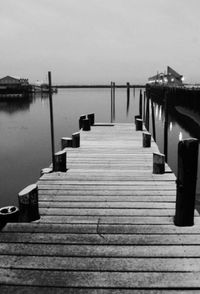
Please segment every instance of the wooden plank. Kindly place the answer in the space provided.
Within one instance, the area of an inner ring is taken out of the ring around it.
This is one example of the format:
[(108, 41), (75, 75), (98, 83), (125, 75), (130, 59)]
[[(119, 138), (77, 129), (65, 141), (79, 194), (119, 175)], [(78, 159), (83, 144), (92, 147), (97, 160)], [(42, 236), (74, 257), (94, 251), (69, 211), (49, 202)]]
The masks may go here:
[(25, 269), (54, 270), (60, 270), (83, 271), (120, 272), (192, 272), (200, 272), (200, 258), (161, 258), (114, 258), (110, 257), (106, 258), (100, 257), (65, 257), (43, 256), (34, 256), (34, 258), (31, 256), (15, 256), (5, 255), (0, 257), (1, 268)]
[(86, 272), (82, 271), (76, 272), (70, 271), (36, 270), (8, 269), (1, 269), (0, 283), (4, 284), (9, 283), (19, 285), (47, 286), (72, 287), (92, 288), (94, 287), (103, 288), (107, 287), (114, 288), (135, 288), (133, 289), (142, 288), (161, 288), (163, 289), (176, 287), (180, 289), (191, 288), (200, 289), (200, 272), (188, 273), (189, 272), (181, 273), (180, 272), (174, 273), (159, 273), (153, 272), (149, 273), (121, 272), (113, 273), (115, 272)]
[(124, 246), (129, 245), (188, 245), (200, 245), (200, 235), (185, 235), (183, 234), (179, 236), (167, 234), (162, 235), (156, 234), (134, 234), (136, 235), (130, 234), (102, 234), (102, 233), (97, 226), (97, 230), (96, 234), (80, 234), (50, 233), (38, 233), (34, 232), (34, 234), (30, 233), (12, 233), (12, 234), (4, 232), (5, 233), (0, 234), (0, 242), (5, 243), (31, 243), (31, 244), (35, 243), (58, 244), (77, 244), (84, 245), (82, 244), (95, 245), (102, 245), (100, 244), (109, 245), (120, 245)]
[(84, 244), (80, 246), (80, 244), (67, 245), (65, 244), (40, 244), (28, 243), (30, 244), (22, 243), (0, 243), (0, 255), (27, 256), (66, 256), (89, 257), (120, 257), (149, 258), (155, 257), (160, 258), (167, 257), (176, 258), (180, 257), (189, 258), (199, 258), (200, 256), (199, 246), (195, 245), (187, 246), (189, 245), (162, 245), (164, 246), (156, 245), (147, 246), (145, 245), (139, 245), (135, 246), (131, 245), (122, 246), (118, 245), (88, 245)]
[(149, 216), (174, 216), (174, 209), (166, 209), (161, 211), (160, 209), (142, 209), (144, 208), (138, 209), (131, 209), (133, 208), (127, 209), (119, 209), (115, 208), (115, 209), (110, 208), (104, 209), (100, 209), (72, 208), (65, 208), (61, 209), (57, 208), (51, 208), (40, 208), (40, 215), (61, 215), (65, 216), (69, 215), (73, 216), (74, 215), (80, 216), (78, 215), (93, 216), (144, 216), (142, 215)]
[[(83, 288), (85, 289), (77, 288), (67, 288), (67, 294), (121, 294), (161, 294), (177, 294), (177, 289), (175, 290), (161, 290), (163, 289), (155, 290), (157, 289), (152, 290), (136, 289), (137, 290), (124, 288), (117, 289), (105, 288), (102, 289), (98, 288)], [(4, 285), (0, 286), (0, 290), (2, 294), (19, 294), (24, 293), (28, 294), (32, 293), (43, 294), (49, 293), (47, 294), (66, 294), (66, 289), (62, 287), (51, 287), (31, 286), (25, 287), (27, 286), (12, 285), (8, 286)], [(178, 293), (186, 294), (191, 293), (195, 293), (195, 294), (199, 293), (199, 290), (191, 289), (183, 290), (182, 288), (180, 292)]]
[(138, 208), (149, 209), (161, 209), (159, 210), (174, 209), (176, 205), (172, 202), (165, 202), (167, 203), (161, 202), (143, 202), (123, 202), (123, 200), (120, 202), (92, 202), (77, 202), (79, 201), (73, 202), (69, 202), (63, 201), (58, 202), (55, 200), (54, 202), (50, 201), (42, 202), (40, 202), (40, 208), (47, 208), (51, 207), (52, 208), (91, 208), (96, 209), (98, 208), (103, 209), (108, 208), (129, 209), (134, 208), (134, 209)]
[(149, 225), (148, 224), (144, 225), (140, 225), (128, 224), (125, 225), (121, 224), (101, 224), (101, 221), (94, 224), (50, 224), (46, 224), (38, 222), (33, 223), (8, 223), (2, 230), (2, 232), (19, 232), (23, 233), (27, 232), (32, 233), (67, 233), (80, 234), (78, 233), (85, 234), (93, 234), (97, 232), (97, 225), (99, 233), (104, 234), (149, 234), (147, 235), (156, 234), (161, 234), (165, 235), (167, 234), (171, 234), (177, 235), (186, 234), (191, 235), (200, 234), (200, 226), (197, 225), (189, 227), (177, 227), (172, 224), (158, 225), (153, 224)]

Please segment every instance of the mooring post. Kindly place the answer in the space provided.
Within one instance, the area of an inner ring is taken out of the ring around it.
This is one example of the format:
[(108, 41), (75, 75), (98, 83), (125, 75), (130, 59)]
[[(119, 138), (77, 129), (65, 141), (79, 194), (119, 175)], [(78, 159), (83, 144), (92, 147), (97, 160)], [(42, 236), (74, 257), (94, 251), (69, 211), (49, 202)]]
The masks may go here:
[(140, 88), (139, 102), (139, 114), (142, 119), (142, 91)]
[(153, 153), (153, 174), (161, 174), (165, 173), (165, 155), (160, 153), (155, 153), (157, 152)]
[(80, 147), (80, 132), (75, 132), (77, 133), (73, 133), (72, 136), (72, 146), (73, 148), (77, 148)]
[(198, 159), (198, 140), (194, 138), (191, 138), (180, 141), (178, 144), (178, 172), (177, 179), (176, 202), (176, 210), (175, 215), (174, 222), (176, 226), (192, 226), (194, 223), (194, 212), (195, 206), (196, 186), (197, 177)]
[(151, 100), (151, 105), (152, 119), (152, 126), (153, 138), (155, 142), (156, 140), (156, 131), (155, 122), (155, 118), (154, 107), (152, 99)]
[(165, 92), (164, 101), (164, 113), (165, 117), (164, 122), (164, 150), (166, 164), (168, 161), (168, 97), (167, 92)]
[(72, 138), (66, 137), (62, 137), (61, 140), (61, 149), (68, 148), (68, 147), (72, 147)]
[(40, 218), (38, 204), (38, 188), (36, 184), (33, 184), (28, 186), (24, 189), (18, 194), (19, 208), (19, 221), (22, 222), (29, 222), (37, 220)]
[(95, 114), (93, 113), (89, 114), (87, 116), (88, 120), (89, 119), (91, 127), (92, 126), (93, 126), (95, 122)]
[(147, 132), (143, 132), (143, 145), (144, 149), (146, 147), (151, 147), (151, 133)]
[(142, 131), (143, 129), (143, 120), (139, 118), (137, 118), (136, 121), (136, 131)]
[(79, 119), (79, 129), (83, 128), (82, 127), (83, 118), (84, 119), (86, 119), (86, 115), (81, 115)]
[(85, 131), (90, 131), (91, 130), (90, 123), (89, 119), (83, 119), (82, 122), (82, 130)]
[(65, 172), (67, 171), (66, 162), (66, 152), (67, 151), (64, 150), (60, 151), (54, 154), (56, 155), (54, 155), (55, 161), (55, 166), (53, 171), (56, 172)]
[(52, 154), (52, 160), (53, 168), (54, 170), (55, 162), (54, 153), (55, 153), (54, 136), (54, 125), (53, 114), (53, 110), (52, 93), (52, 84), (51, 77), (51, 73), (49, 70), (48, 74), (49, 90), (49, 97), (50, 113), (50, 120), (51, 134), (51, 138)]

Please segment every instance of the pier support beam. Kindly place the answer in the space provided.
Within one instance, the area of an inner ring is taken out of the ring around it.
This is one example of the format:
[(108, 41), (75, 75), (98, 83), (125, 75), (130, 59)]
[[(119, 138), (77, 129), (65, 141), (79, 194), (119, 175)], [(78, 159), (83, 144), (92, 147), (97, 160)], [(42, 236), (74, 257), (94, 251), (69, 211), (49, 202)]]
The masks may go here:
[(191, 139), (186, 139), (179, 142), (178, 147), (178, 171), (177, 182), (176, 205), (176, 210), (175, 215), (174, 222), (176, 226), (192, 226), (194, 223), (194, 212), (195, 206), (196, 186), (197, 175), (198, 157), (198, 140), (193, 138), (189, 138)]

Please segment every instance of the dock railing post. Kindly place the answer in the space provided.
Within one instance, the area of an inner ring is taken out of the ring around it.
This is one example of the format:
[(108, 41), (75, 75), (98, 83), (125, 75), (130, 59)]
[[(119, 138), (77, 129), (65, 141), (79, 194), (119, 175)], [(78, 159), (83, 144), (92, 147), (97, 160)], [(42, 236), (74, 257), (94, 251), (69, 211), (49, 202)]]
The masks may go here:
[(198, 155), (198, 140), (194, 138), (191, 138), (180, 141), (178, 145), (178, 172), (177, 179), (176, 202), (176, 208), (174, 222), (176, 226), (192, 226), (194, 223), (194, 212), (195, 206), (196, 186), (197, 177)]
[(51, 77), (51, 73), (49, 70), (48, 74), (49, 90), (49, 97), (50, 113), (50, 120), (51, 136), (51, 143), (52, 149), (51, 147), (52, 155), (52, 161), (53, 169), (54, 171), (55, 163), (55, 159), (54, 155), (55, 153), (54, 136), (54, 125), (53, 114), (53, 110), (52, 93), (52, 84)]

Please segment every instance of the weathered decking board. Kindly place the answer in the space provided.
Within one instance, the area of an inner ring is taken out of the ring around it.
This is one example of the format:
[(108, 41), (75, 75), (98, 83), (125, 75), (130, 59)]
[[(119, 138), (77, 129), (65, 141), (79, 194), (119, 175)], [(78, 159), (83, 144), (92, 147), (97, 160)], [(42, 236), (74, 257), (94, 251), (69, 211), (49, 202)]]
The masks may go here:
[(81, 148), (67, 148), (67, 173), (55, 173), (43, 175), (38, 182), (41, 220), (33, 223), (8, 223), (0, 234), (0, 293), (77, 293), (81, 294), (102, 293), (108, 294), (131, 293), (200, 293), (200, 218), (195, 212), (195, 225), (191, 227), (176, 227), (173, 223), (173, 218), (175, 211), (175, 176), (166, 164), (166, 174), (160, 175), (152, 174), (152, 153), (159, 151), (154, 141), (151, 148), (142, 148), (142, 132), (136, 132), (132, 124), (114, 124), (109, 126), (103, 125), (93, 126), (91, 132), (81, 132)]

